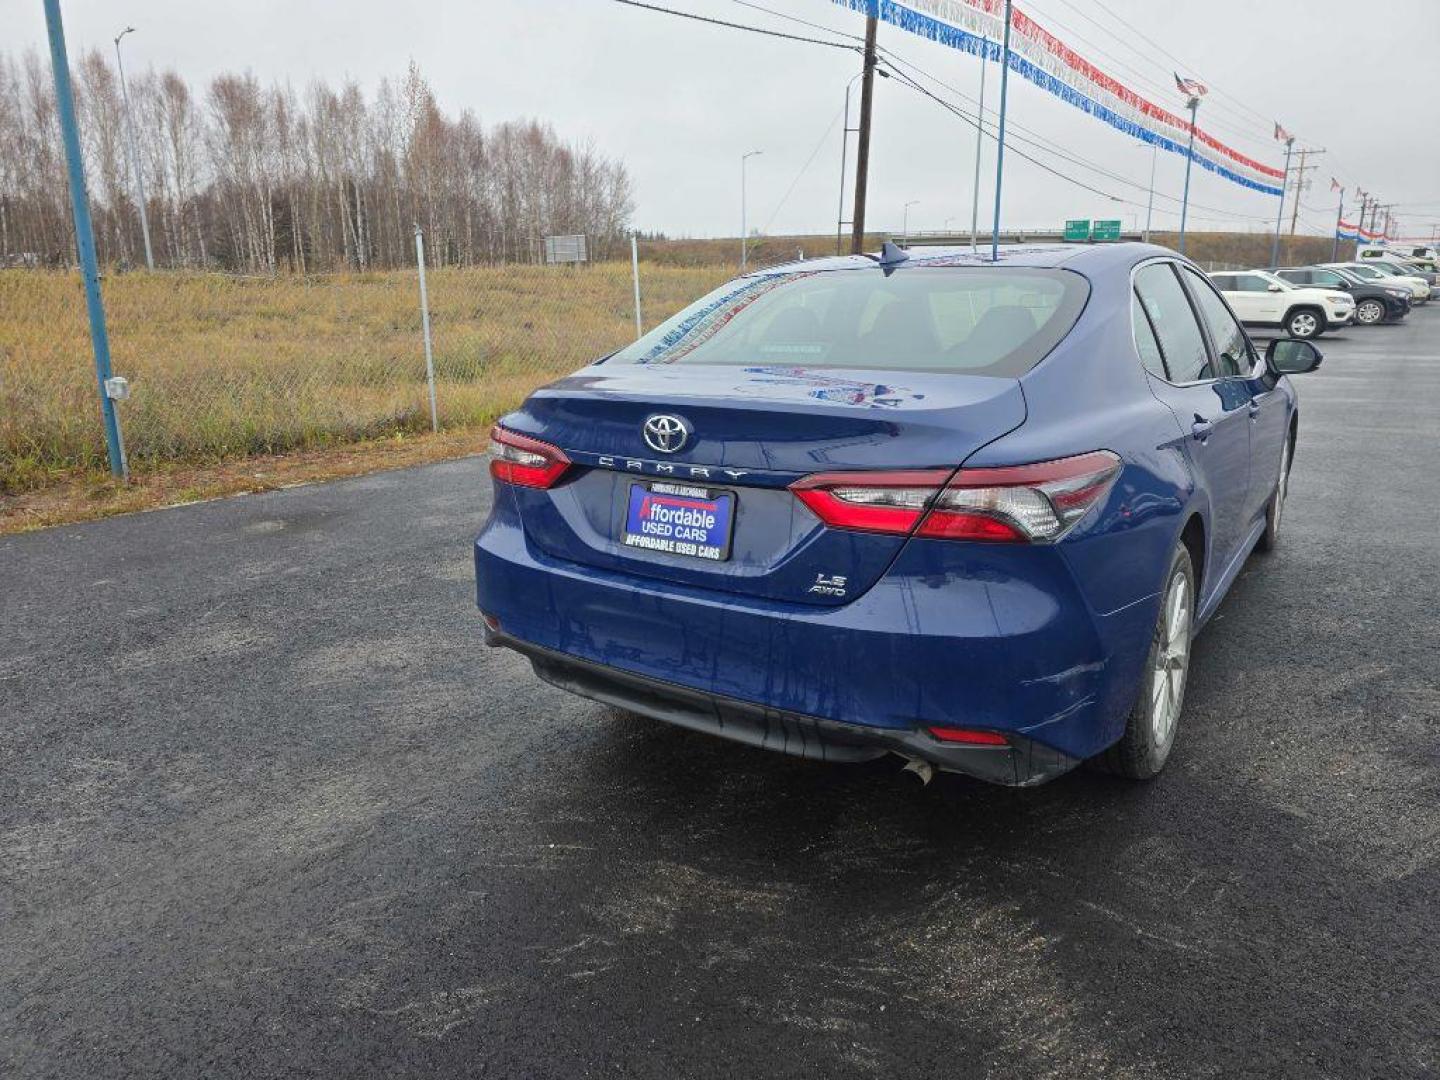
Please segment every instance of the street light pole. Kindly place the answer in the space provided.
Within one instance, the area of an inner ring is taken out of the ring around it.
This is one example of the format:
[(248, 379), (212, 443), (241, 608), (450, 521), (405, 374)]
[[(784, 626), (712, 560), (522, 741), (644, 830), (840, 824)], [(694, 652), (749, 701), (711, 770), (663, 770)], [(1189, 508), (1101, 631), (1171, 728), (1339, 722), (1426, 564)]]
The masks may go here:
[(1150, 239), (1155, 188), (1156, 162), (1158, 150), (1158, 144), (1152, 144), (1152, 167), (1150, 177), (1149, 195), (1147, 205), (1146, 223), (1143, 236), (1144, 242), (1149, 243)]
[(997, 161), (994, 212), (992, 231), (991, 262), (998, 261), (998, 246), (1000, 229), (1006, 114), (1012, 11), (1012, 0), (1005, 0), (1003, 39), (1000, 58), (1001, 69), (999, 110), (997, 126)]
[(972, 251), (978, 249), (978, 214), (979, 190), (983, 144), (983, 122), (986, 80), (986, 56), (989, 46), (988, 39), (982, 38), (982, 45), (980, 57), (981, 64), (974, 172), (972, 195), (972, 226), (971, 231)]
[(1186, 229), (1188, 213), (1188, 198), (1193, 159), (1193, 152), (1198, 106), (1200, 102), (1199, 96), (1192, 95), (1188, 103), (1190, 111), (1190, 125), (1182, 203), (1182, 209), (1178, 243), (1179, 253), (1183, 255), (1185, 251)]
[(84, 167), (59, 0), (43, 0), (48, 33), (55, 90), (55, 104), (64, 148), (78, 259), (81, 266), (103, 423), (111, 472), (118, 478), (127, 478), (128, 472), (114, 396), (111, 391), (112, 375), (107, 328), (100, 286), (100, 279), (84, 173)]
[(908, 241), (908, 211), (911, 206), (919, 204), (919, 200), (911, 200), (904, 204), (902, 219), (902, 238)]
[(123, 103), (125, 112), (132, 173), (144, 244), (147, 269), (154, 271), (154, 264), (141, 166), (136, 140), (133, 118), (124, 71), (120, 43), (124, 36), (135, 31), (135, 27), (126, 27), (114, 40)]
[(746, 268), (748, 255), (748, 240), (746, 218), (746, 161), (751, 157), (764, 153), (758, 149), (742, 154), (741, 161), (741, 254), (740, 267), (742, 271)]
[(837, 215), (837, 237), (836, 256), (842, 254), (844, 219), (845, 188), (848, 148), (848, 137), (852, 130), (850, 126), (850, 97), (855, 81), (863, 76), (863, 72), (855, 75), (847, 83), (845, 91), (844, 117), (842, 125), (842, 151), (839, 193), (839, 203)]

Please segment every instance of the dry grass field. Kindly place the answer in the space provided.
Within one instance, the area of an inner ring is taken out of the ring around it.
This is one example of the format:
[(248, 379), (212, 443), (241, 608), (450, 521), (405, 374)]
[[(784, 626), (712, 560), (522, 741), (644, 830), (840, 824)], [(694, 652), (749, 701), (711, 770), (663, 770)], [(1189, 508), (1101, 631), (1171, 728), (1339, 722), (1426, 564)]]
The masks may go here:
[[(417, 279), (413, 271), (312, 277), (240, 278), (217, 274), (133, 273), (107, 278), (104, 287), (115, 372), (130, 379), (133, 396), (120, 407), (128, 454), (137, 473), (175, 463), (216, 463), (429, 430)], [(448, 429), (481, 426), (515, 405), (531, 388), (631, 339), (634, 333), (630, 267), (616, 262), (579, 270), (524, 266), (430, 271), (429, 286), (441, 424)], [(82, 288), (79, 275), (0, 270), (0, 495), (30, 491), (106, 467)], [(644, 264), (641, 273), (647, 327), (728, 277), (725, 266), (681, 267)]]
[[(429, 280), (439, 411), (447, 437), (430, 437), (417, 276), (413, 271), (255, 278), (196, 273), (130, 273), (107, 277), (104, 287), (115, 372), (130, 379), (133, 394), (119, 409), (136, 484), (124, 489), (109, 484), (81, 282), (77, 274), (0, 269), (0, 530), (260, 487), (463, 452), (472, 442), (455, 434), (477, 430), (518, 403), (530, 389), (628, 341), (634, 334), (630, 267), (619, 261), (578, 269), (517, 266), (430, 271)], [(737, 240), (642, 242), (642, 303), (647, 329), (734, 273)], [(1263, 235), (1195, 233), (1189, 251), (1201, 263), (1264, 265), (1271, 240)], [(755, 266), (833, 251), (834, 237), (766, 237), (751, 248)], [(1282, 245), (1282, 261), (1297, 262), (1329, 258), (1329, 240), (1300, 236)]]

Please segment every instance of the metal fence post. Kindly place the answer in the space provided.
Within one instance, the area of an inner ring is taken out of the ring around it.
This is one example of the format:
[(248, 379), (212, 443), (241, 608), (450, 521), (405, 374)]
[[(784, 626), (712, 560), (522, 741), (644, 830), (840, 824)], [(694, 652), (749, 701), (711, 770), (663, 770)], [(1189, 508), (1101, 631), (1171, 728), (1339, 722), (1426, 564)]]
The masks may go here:
[(433, 431), (438, 433), (439, 429), (430, 321), (428, 301), (423, 233), (417, 222), (415, 229), (415, 237), (426, 364), (426, 374)]
[(69, 179), (69, 187), (79, 260), (81, 264), (110, 467), (113, 475), (127, 479), (128, 472), (114, 399), (110, 397), (106, 383), (112, 376), (105, 314), (99, 284), (99, 275), (78, 130), (75, 113), (59, 0), (45, 0), (44, 4), (56, 92), (56, 104), (65, 150)]
[(638, 246), (636, 236), (632, 233), (631, 242), (632, 268), (632, 275), (634, 295), (634, 311), (637, 341), (643, 334), (643, 326), (642, 322), (640, 284), (638, 269)]

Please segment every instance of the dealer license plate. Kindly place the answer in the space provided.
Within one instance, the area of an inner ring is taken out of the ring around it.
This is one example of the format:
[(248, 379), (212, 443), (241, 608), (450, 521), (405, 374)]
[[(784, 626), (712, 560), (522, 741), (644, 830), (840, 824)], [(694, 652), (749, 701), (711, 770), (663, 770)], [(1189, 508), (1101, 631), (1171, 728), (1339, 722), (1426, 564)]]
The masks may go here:
[(730, 554), (736, 496), (733, 492), (668, 482), (655, 481), (631, 484), (622, 541), (628, 547), (715, 561), (726, 560)]

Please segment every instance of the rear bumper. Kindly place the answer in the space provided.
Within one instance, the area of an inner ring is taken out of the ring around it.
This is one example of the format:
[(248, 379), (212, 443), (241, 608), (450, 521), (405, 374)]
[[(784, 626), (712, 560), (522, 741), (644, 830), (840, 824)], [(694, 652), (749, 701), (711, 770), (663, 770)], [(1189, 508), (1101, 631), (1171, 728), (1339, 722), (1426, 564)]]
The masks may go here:
[[(499, 498), (475, 546), (478, 606), (500, 623), (494, 641), (530, 656), (540, 676), (569, 690), (682, 725), (763, 746), (834, 760), (854, 760), (894, 752), (1004, 783), (1033, 783), (1061, 772), (1118, 740), (1136, 694), (1159, 603), (1154, 595), (1102, 616), (1091, 611), (1060, 548), (911, 541), (876, 585), (847, 603), (832, 607), (784, 604), (580, 565), (548, 555), (529, 542), (511, 500)], [(925, 729), (933, 724), (1004, 732), (1016, 749), (976, 752), (938, 743)], [(1125, 566), (1134, 548), (1103, 549), (1105, 562)]]
[(1010, 746), (974, 747), (947, 745), (919, 730), (887, 730), (790, 713), (641, 676), (546, 649), (495, 631), (486, 630), (486, 644), (511, 648), (528, 658), (539, 678), (569, 692), (689, 729), (763, 749), (826, 762), (862, 762), (891, 754), (924, 760), (937, 767), (1008, 787), (1040, 784), (1073, 769), (1080, 761), (1023, 736), (1010, 736)]

